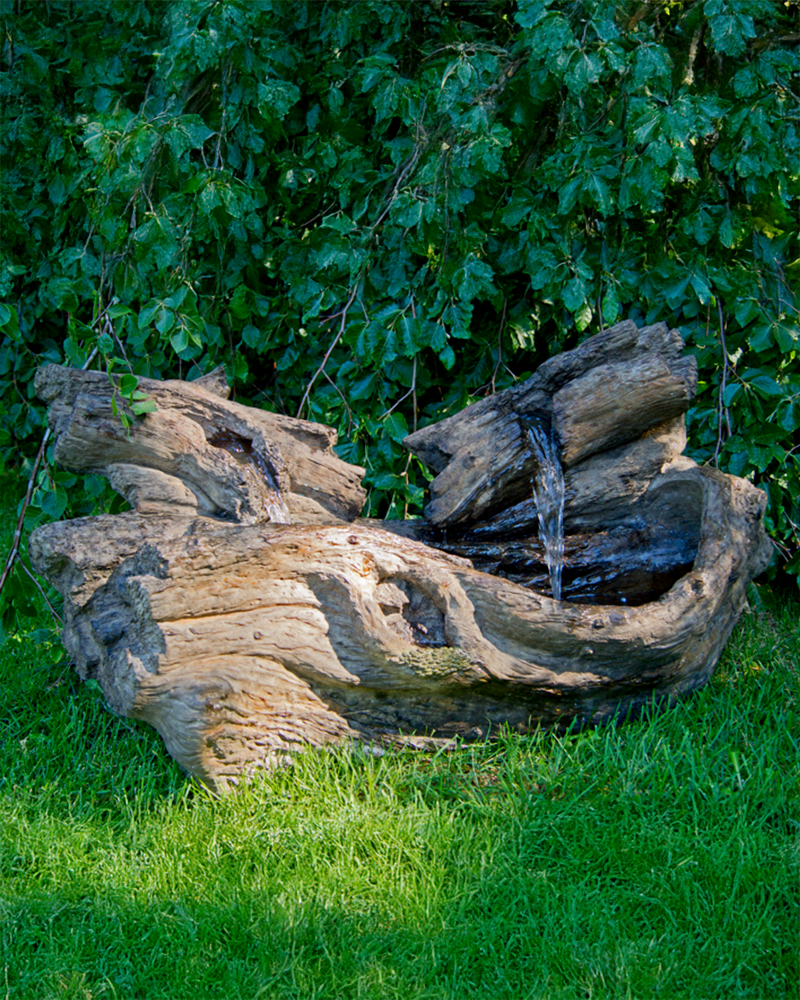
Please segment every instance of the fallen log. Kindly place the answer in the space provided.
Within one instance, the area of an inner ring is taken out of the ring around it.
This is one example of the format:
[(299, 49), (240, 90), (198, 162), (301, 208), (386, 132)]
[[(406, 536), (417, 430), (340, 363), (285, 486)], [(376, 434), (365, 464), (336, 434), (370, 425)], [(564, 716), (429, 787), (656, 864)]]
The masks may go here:
[[(406, 438), (404, 444), (438, 474), (431, 484), (431, 499), (425, 510), (426, 519), (438, 527), (453, 527), (479, 521), (530, 497), (530, 483), (538, 465), (519, 418), (530, 414), (551, 425), (559, 442), (563, 466), (568, 469), (590, 456), (636, 440), (649, 431), (685, 413), (696, 390), (696, 359), (682, 357), (683, 339), (663, 324), (638, 329), (632, 321), (625, 321), (592, 337), (574, 350), (547, 360), (527, 381), (474, 404), (453, 416), (417, 431)], [(594, 468), (585, 470), (589, 479), (594, 477)]]
[[(543, 366), (523, 388), (494, 397), (410, 438), (439, 472), (435, 505), (449, 476), (459, 498), (431, 518), (397, 522), (358, 521), (361, 471), (335, 458), (328, 429), (235, 405), (203, 384), (140, 382), (159, 408), (125, 430), (113, 422), (113, 385), (105, 375), (44, 368), (36, 384), (49, 403), (57, 460), (79, 471), (100, 471), (133, 499), (134, 511), (42, 526), (29, 538), (30, 559), (64, 597), (64, 642), (82, 678), (97, 680), (114, 711), (152, 723), (186, 771), (219, 789), (305, 745), (482, 736), (506, 724), (523, 733), (540, 726), (588, 725), (635, 713), (655, 698), (669, 702), (706, 682), (745, 603), (746, 584), (766, 567), (772, 549), (763, 528), (764, 494), (748, 482), (699, 466), (684, 456), (683, 394), (693, 392), (692, 365), (681, 364), (678, 342), (666, 328), (621, 324)], [(525, 432), (532, 413), (547, 422), (571, 458), (565, 476), (563, 600), (551, 599), (547, 555), (540, 542), (530, 480), (541, 472)], [(480, 434), (512, 433), (517, 442), (495, 451), (499, 489), (482, 457), (470, 475), (466, 455), (479, 455)], [(612, 374), (622, 388), (624, 430), (603, 416), (615, 395)], [(655, 372), (662, 388), (637, 402), (644, 372)]]
[[(762, 528), (763, 494), (749, 484), (707, 469), (696, 468), (669, 474), (662, 485), (691, 500), (699, 543), (692, 568), (657, 601), (634, 608), (557, 602), (511, 581), (473, 569), (469, 562), (378, 527), (333, 526), (230, 525), (208, 519), (177, 520), (132, 513), (48, 525), (35, 531), (29, 544), (34, 565), (65, 596), (65, 644), (83, 678), (97, 679), (113, 711), (152, 723), (186, 771), (218, 788), (296, 748), (350, 739), (379, 740), (401, 734), (483, 736), (507, 723), (523, 733), (542, 725), (591, 724), (636, 712), (654, 698), (677, 697), (705, 683), (744, 604), (747, 582), (770, 558)], [(95, 544), (105, 538), (104, 571), (98, 575)]]
[[(68, 470), (101, 474), (137, 510), (169, 516), (203, 514), (248, 524), (270, 521), (301, 523), (332, 523), (357, 516), (367, 496), (360, 483), (365, 470), (342, 461), (332, 452), (337, 436), (333, 428), (240, 405), (227, 399), (228, 387), (219, 371), (193, 382), (139, 379), (138, 389), (158, 406), (142, 420), (134, 418), (116, 389), (116, 380), (101, 372), (75, 370), (49, 364), (37, 372), (35, 384), (38, 396), (49, 404), (49, 424), (55, 438), (55, 461)], [(124, 427), (117, 414), (122, 409), (134, 421), (131, 428)]]

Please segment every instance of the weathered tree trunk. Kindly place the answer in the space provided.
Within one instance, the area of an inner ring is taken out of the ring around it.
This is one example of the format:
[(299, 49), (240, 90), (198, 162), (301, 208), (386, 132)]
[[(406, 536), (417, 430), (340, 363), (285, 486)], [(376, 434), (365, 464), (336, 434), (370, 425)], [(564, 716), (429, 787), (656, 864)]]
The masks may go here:
[[(668, 331), (664, 323), (640, 329), (627, 320), (587, 340), (579, 348), (546, 361), (528, 381), (487, 398), (438, 423), (427, 426), (406, 438), (405, 444), (438, 474), (431, 485), (431, 500), (425, 511), (426, 520), (439, 527), (450, 527), (480, 520), (529, 497), (537, 460), (530, 449), (519, 417), (530, 414), (552, 424), (561, 445), (562, 464), (572, 471), (573, 490), (597, 491), (583, 479), (596, 480), (596, 466), (580, 467), (581, 460), (638, 439), (686, 411), (696, 390), (696, 359), (680, 357), (684, 345), (678, 331)], [(625, 464), (624, 451), (613, 455)]]
[(56, 440), (55, 460), (66, 469), (103, 475), (139, 511), (170, 516), (204, 514), (247, 524), (267, 521), (326, 524), (357, 516), (367, 496), (360, 483), (365, 470), (341, 461), (332, 451), (337, 432), (328, 427), (267, 412), (228, 401), (228, 386), (219, 371), (195, 382), (139, 380), (139, 387), (159, 408), (126, 430), (113, 408), (126, 408), (108, 375), (47, 365), (36, 374), (36, 394), (50, 404), (49, 421)]
[[(96, 678), (114, 711), (151, 722), (186, 771), (219, 788), (296, 748), (352, 739), (381, 740), (483, 735), (505, 723), (519, 729), (592, 723), (636, 711), (653, 698), (677, 697), (705, 683), (745, 602), (746, 583), (765, 568), (771, 548), (762, 526), (764, 494), (748, 483), (685, 459), (682, 414), (694, 389), (694, 366), (681, 360), (675, 333), (623, 323), (545, 365), (527, 382), (409, 438), (437, 471), (430, 521), (345, 523), (359, 511), (361, 473), (332, 456), (333, 431), (229, 403), (202, 383), (141, 383), (160, 408), (124, 432), (111, 414), (112, 383), (103, 375), (44, 368), (36, 385), (49, 402), (58, 459), (71, 468), (107, 474), (137, 507), (131, 512), (47, 525), (29, 539), (33, 564), (65, 597), (64, 641), (84, 678)], [(530, 485), (537, 464), (525, 441), (524, 426), (531, 413), (550, 423), (566, 457), (564, 601), (551, 600)], [(620, 400), (622, 428), (608, 415)]]

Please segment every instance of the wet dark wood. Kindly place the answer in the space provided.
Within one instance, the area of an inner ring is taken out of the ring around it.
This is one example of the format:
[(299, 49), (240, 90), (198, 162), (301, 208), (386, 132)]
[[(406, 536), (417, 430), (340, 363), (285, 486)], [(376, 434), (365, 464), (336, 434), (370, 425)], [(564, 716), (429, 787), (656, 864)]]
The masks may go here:
[(424, 514), (437, 527), (463, 526), (483, 520), (531, 496), (530, 482), (537, 466), (519, 418), (533, 415), (554, 426), (561, 444), (563, 465), (569, 469), (590, 456), (636, 440), (686, 411), (696, 390), (696, 361), (682, 356), (683, 341), (679, 333), (663, 324), (641, 328), (627, 320), (585, 341), (576, 349), (548, 360), (524, 383), (477, 402), (457, 414), (406, 437), (404, 444), (438, 474), (431, 484), (431, 499)]
[(639, 607), (558, 602), (512, 581), (478, 571), (468, 561), (377, 526), (233, 525), (210, 519), (177, 519), (131, 513), (56, 524), (37, 529), (29, 543), (34, 566), (65, 595), (64, 641), (82, 677), (97, 680), (114, 711), (152, 723), (162, 735), (169, 751), (188, 772), (219, 788), (300, 747), (352, 740), (395, 741), (402, 734), (483, 736), (505, 723), (523, 733), (540, 726), (589, 725), (637, 711), (654, 697), (676, 698), (705, 683), (744, 604), (747, 581), (765, 566), (771, 549), (761, 526), (764, 495), (749, 484), (702, 468), (667, 473), (663, 487), (691, 497), (697, 517), (698, 545), (693, 566), (660, 600)]

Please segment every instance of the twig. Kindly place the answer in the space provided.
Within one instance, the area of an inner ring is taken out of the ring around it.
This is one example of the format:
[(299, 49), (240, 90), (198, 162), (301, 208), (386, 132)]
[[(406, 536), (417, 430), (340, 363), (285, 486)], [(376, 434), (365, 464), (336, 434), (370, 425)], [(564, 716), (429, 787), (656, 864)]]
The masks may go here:
[(717, 301), (719, 315), (720, 335), (723, 363), (718, 405), (718, 438), (714, 456), (714, 463), (718, 466), (718, 459), (723, 443), (723, 416), (724, 414), (728, 439), (732, 434), (729, 411), (724, 402), (724, 396), (727, 385), (729, 366), (730, 368), (726, 343), (724, 317), (721, 300)]
[[(16, 526), (11, 549), (0, 579), (0, 593), (1, 593), (17, 557), (23, 529), (26, 511), (30, 503), (35, 485), (36, 475), (52, 430), (48, 427), (42, 439), (27, 486), (26, 493)], [(99, 349), (95, 347), (80, 370), (86, 370)]]
[(685, 73), (684, 74), (683, 83), (689, 87), (694, 81), (694, 66), (700, 42), (704, 33), (706, 23), (704, 19), (695, 32), (690, 45)]
[(332, 352), (343, 334), (345, 328), (347, 313), (355, 298), (358, 290), (358, 278), (353, 287), (349, 298), (343, 309), (332, 317), (341, 316), (341, 320), (339, 329), (335, 337), (327, 351), (319, 367), (312, 377), (307, 386), (296, 415), (298, 419), (307, 401), (311, 390), (316, 380), (323, 371), (330, 357)]
[[(413, 410), (413, 432), (415, 433), (417, 429), (417, 413), (418, 409), (416, 387), (417, 361), (416, 354), (413, 361), (412, 380), (412, 387), (413, 394), (412, 398)], [(412, 296), (411, 303), (412, 317), (416, 320), (416, 312), (414, 300)]]
[(25, 515), (31, 499), (39, 466), (51, 433), (50, 428), (47, 428), (40, 445), (28, 483), (26, 493), (15, 529), (12, 546), (0, 579), (0, 593), (1, 593), (15, 561), (17, 557), (24, 524)]
[(496, 377), (502, 365), (502, 336), (506, 325), (507, 303), (507, 297), (503, 297), (503, 308), (497, 341), (498, 349), (497, 361), (493, 373), (491, 381), (491, 386), (492, 394), (496, 393)]
[(352, 411), (348, 404), (344, 395), (338, 386), (331, 378), (326, 371), (322, 370), (322, 374), (325, 378), (336, 391), (340, 398), (347, 414), (348, 422), (348, 428), (347, 432), (349, 436), (353, 426), (353, 418)]
[(599, 332), (603, 332), (604, 328), (604, 321), (602, 309), (602, 276), (599, 283), (599, 287), (597, 301), (597, 305), (599, 324)]
[(400, 186), (415, 165), (421, 154), (422, 150), (422, 146), (417, 142), (411, 155), (401, 170), (384, 209), (370, 228), (370, 232), (374, 232), (375, 230), (391, 209), (398, 196)]
[(106, 316), (104, 320), (103, 329), (105, 333), (110, 333), (120, 350), (122, 356), (131, 374), (135, 375), (132, 365), (126, 353), (122, 342), (117, 334), (115, 329), (109, 318)]
[(41, 596), (46, 604), (51, 615), (59, 627), (63, 627), (63, 621), (53, 607), (40, 583), (33, 573), (29, 570), (24, 561), (20, 558), (19, 564), (32, 581), (39, 591)]
[(625, 30), (629, 32), (635, 30), (638, 24), (648, 13), (651, 5), (647, 0), (644, 1), (638, 8), (629, 19), (626, 25)]
[(414, 430), (416, 430), (416, 383), (417, 357), (415, 356), (413, 360), (412, 377), (412, 383), (410, 388), (405, 394), (395, 401), (396, 402), (377, 419), (381, 420), (388, 416), (406, 399), (410, 396), (414, 397), (414, 405), (415, 409), (414, 418)]

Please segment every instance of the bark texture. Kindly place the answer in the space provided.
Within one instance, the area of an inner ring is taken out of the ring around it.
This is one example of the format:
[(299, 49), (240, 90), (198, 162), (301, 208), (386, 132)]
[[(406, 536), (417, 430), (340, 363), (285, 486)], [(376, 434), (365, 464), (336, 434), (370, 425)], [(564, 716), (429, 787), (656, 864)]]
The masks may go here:
[(632, 321), (625, 321), (585, 341), (579, 348), (545, 361), (528, 381), (475, 403), (454, 416), (421, 429), (405, 439), (405, 444), (438, 474), (431, 485), (431, 499), (425, 511), (426, 520), (438, 527), (451, 527), (481, 520), (530, 496), (530, 482), (537, 468), (520, 417), (533, 416), (553, 426), (560, 443), (562, 464), (572, 470), (575, 488), (581, 489), (583, 476), (594, 477), (595, 468), (580, 469), (582, 459), (640, 439), (644, 434), (685, 413), (696, 391), (697, 373), (695, 358), (682, 358), (683, 341), (678, 331), (670, 331), (663, 323), (639, 329)]
[(159, 408), (126, 430), (113, 408), (125, 409), (125, 402), (116, 391), (115, 383), (104, 373), (46, 365), (36, 373), (36, 392), (49, 406), (49, 423), (55, 438), (55, 460), (67, 470), (103, 474), (137, 511), (171, 516), (201, 514), (249, 524), (267, 521), (302, 523), (332, 523), (357, 516), (367, 496), (360, 483), (365, 470), (342, 461), (332, 452), (337, 436), (333, 428), (248, 407), (229, 401), (227, 384), (220, 371), (193, 382), (139, 379), (139, 387)]
[[(408, 439), (439, 473), (430, 518), (404, 522), (352, 521), (360, 506), (360, 473), (333, 456), (329, 429), (231, 404), (215, 384), (150, 383), (143, 386), (160, 408), (135, 424), (128, 436), (114, 421), (108, 376), (46, 367), (36, 384), (49, 402), (58, 460), (70, 468), (104, 473), (135, 502), (133, 511), (39, 527), (28, 543), (34, 565), (65, 597), (64, 641), (82, 677), (97, 679), (114, 711), (151, 722), (187, 772), (220, 789), (297, 748), (354, 739), (384, 741), (483, 736), (503, 723), (519, 729), (594, 723), (638, 710), (654, 697), (676, 698), (706, 682), (742, 609), (748, 581), (764, 569), (772, 550), (762, 525), (765, 495), (749, 483), (697, 465), (681, 455), (685, 441), (682, 413), (693, 393), (694, 369), (667, 328), (620, 324), (540, 368), (528, 383), (487, 400)], [(524, 421), (534, 412), (557, 432), (566, 469), (566, 556), (563, 601), (551, 600), (530, 485), (537, 464), (525, 442)], [(612, 419), (615, 400), (622, 409), (619, 425)]]

